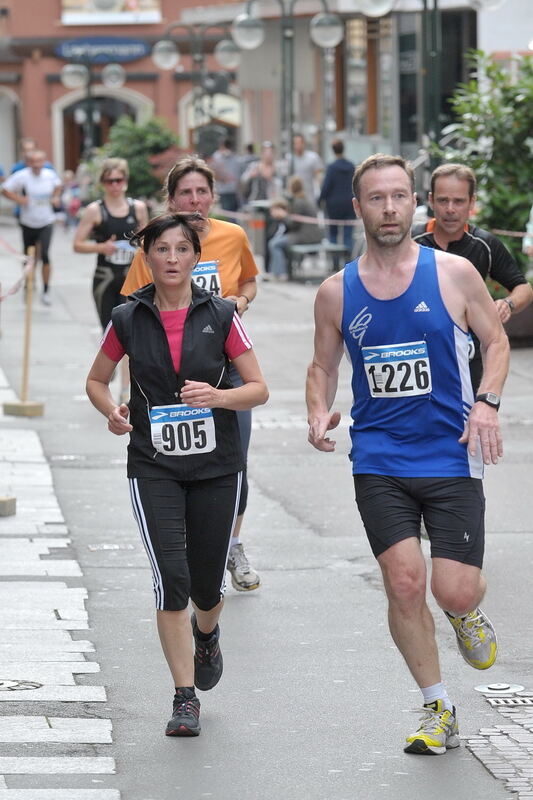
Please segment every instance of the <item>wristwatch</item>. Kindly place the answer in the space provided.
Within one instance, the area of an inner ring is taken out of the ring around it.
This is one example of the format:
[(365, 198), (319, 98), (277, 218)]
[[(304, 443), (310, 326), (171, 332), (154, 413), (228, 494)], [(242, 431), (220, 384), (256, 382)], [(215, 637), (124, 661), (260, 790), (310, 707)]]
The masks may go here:
[(475, 402), (483, 402), (488, 405), (492, 407), (496, 410), (498, 410), (500, 406), (500, 396), (495, 393), (491, 392), (487, 392), (476, 395)]
[(509, 297), (507, 297), (503, 299), (508, 305), (511, 312), (512, 313), (515, 309), (515, 304), (513, 300)]

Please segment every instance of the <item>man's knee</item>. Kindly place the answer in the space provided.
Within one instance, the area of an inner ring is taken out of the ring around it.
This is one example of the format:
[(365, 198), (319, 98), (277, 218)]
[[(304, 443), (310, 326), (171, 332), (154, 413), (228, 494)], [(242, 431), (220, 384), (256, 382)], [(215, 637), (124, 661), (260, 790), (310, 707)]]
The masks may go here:
[(381, 556), (379, 560), (389, 601), (406, 610), (417, 607), (425, 602), (426, 588), (426, 573), (424, 563), (407, 563), (403, 560), (396, 560), (391, 553), (392, 548)]
[(435, 599), (441, 608), (452, 613), (457, 616), (462, 616), (476, 608), (482, 598), (485, 588), (485, 582), (478, 568), (465, 565), (458, 565), (454, 568), (448, 569), (442, 575), (438, 570), (434, 570), (431, 589)]

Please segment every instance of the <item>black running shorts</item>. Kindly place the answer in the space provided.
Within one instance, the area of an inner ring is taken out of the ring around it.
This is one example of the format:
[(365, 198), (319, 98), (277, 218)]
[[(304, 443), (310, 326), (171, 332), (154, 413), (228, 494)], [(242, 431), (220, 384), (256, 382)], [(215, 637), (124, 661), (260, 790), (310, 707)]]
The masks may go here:
[(372, 550), (376, 558), (397, 542), (410, 537), (420, 537), (421, 520), (424, 520), (431, 546), (431, 557), (445, 558), (481, 568), (484, 554), (484, 521), (485, 501), (481, 480), (467, 477), (445, 478), (401, 478), (369, 474), (354, 475), (356, 501)]
[(49, 264), (49, 251), (51, 239), (53, 231), (53, 223), (39, 228), (32, 228), (27, 226), (21, 225), (23, 240), (24, 253), (27, 253), (29, 247), (33, 247), (40, 243), (40, 257), (37, 253), (43, 264)]
[(190, 597), (199, 609), (208, 611), (217, 605), (224, 592), (226, 567), (231, 537), (238, 511), (241, 477), (241, 472), (204, 480), (186, 481), (134, 478), (129, 480), (132, 507), (151, 566), (157, 610), (182, 610), (186, 608)]

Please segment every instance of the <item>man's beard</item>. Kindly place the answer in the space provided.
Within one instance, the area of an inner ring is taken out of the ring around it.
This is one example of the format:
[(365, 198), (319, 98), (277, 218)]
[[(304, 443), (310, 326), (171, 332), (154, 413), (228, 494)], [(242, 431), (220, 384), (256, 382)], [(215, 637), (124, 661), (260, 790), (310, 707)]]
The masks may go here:
[(383, 248), (393, 247), (399, 244), (409, 235), (410, 227), (409, 227), (404, 230), (400, 229), (397, 233), (381, 233), (379, 231), (373, 231), (367, 234), (375, 241), (377, 245)]

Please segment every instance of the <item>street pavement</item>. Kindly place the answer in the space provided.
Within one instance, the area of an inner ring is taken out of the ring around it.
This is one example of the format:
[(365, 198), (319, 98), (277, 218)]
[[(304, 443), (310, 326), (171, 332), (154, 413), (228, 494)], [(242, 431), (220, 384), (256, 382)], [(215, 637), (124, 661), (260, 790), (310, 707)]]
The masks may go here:
[[(261, 283), (257, 297), (245, 319), (272, 394), (267, 405), (255, 411), (250, 459), (250, 500), (242, 537), (247, 553), (262, 577), (261, 589), (247, 594), (228, 589), (221, 625), (225, 673), (215, 690), (202, 694), (202, 735), (196, 739), (165, 738), (163, 730), (171, 710), (173, 689), (155, 631), (151, 574), (130, 509), (125, 470), (125, 439), (112, 436), (85, 396), (84, 381), (101, 336), (90, 290), (94, 257), (73, 254), (70, 235), (58, 228), (53, 243), (53, 305), (49, 308), (34, 300), (29, 399), (45, 403), (42, 418), (0, 416), (0, 495), (16, 495), (17, 514), (0, 520), (0, 800), (234, 800), (274, 800), (403, 800), (426, 797), (477, 800), (533, 797), (533, 722), (530, 575), (533, 551), (532, 481), (528, 470), (533, 468), (533, 349), (515, 350), (501, 412), (506, 451), (503, 463), (486, 471), (487, 519), (486, 573), (490, 587), (483, 607), (498, 629), (500, 649), (497, 664), (487, 673), (469, 669), (457, 652), (453, 630), (433, 602), (444, 677), (458, 711), (463, 747), (436, 759), (404, 755), (403, 738), (417, 726), (420, 696), (388, 634), (385, 596), (355, 506), (348, 458), (349, 370), (343, 365), (336, 406), (343, 414), (335, 454), (318, 454), (307, 443), (304, 397), (305, 371), (312, 352), (314, 281), (285, 284)], [(20, 392), (24, 310), (20, 292), (0, 304), (0, 401), (10, 400)], [(0, 273), (3, 292), (17, 279), (20, 266), (5, 246), (19, 247), (18, 228), (6, 221), (0, 227)], [(482, 684), (500, 685), (498, 689), (475, 690)]]

